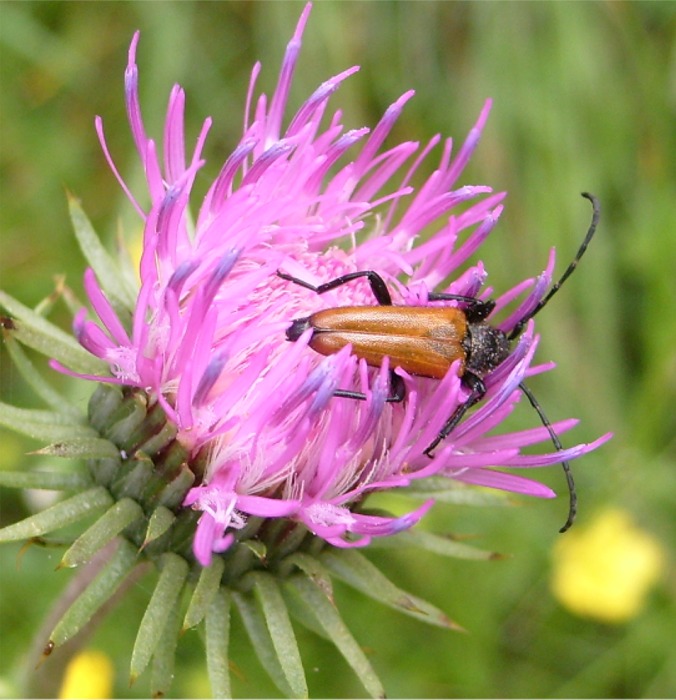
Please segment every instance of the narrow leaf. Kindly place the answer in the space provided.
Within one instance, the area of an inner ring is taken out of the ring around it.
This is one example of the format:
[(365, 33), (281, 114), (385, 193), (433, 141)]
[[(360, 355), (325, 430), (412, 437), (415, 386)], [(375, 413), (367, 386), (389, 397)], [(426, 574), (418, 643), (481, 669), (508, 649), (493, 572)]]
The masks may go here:
[(19, 341), (46, 356), (55, 359), (77, 372), (105, 376), (109, 375), (109, 368), (107, 364), (84, 349), (73, 336), (66, 333), (43, 317), (0, 290), (0, 303), (13, 317), (14, 328), (11, 333)]
[(58, 647), (70, 639), (76, 634), (88, 623), (99, 608), (108, 602), (115, 591), (137, 563), (137, 554), (135, 549), (127, 540), (121, 539), (118, 547), (105, 567), (72, 604), (59, 621), (50, 635), (50, 639)]
[(162, 536), (171, 526), (176, 521), (176, 516), (168, 509), (163, 506), (159, 506), (151, 513), (142, 548), (144, 548)]
[(172, 684), (174, 673), (176, 651), (180, 630), (180, 605), (175, 605), (166, 611), (167, 620), (153, 657), (150, 686), (152, 698), (162, 698), (166, 696)]
[(62, 557), (59, 568), (79, 566), (87, 561), (99, 550), (111, 541), (127, 527), (143, 516), (143, 510), (137, 502), (128, 498), (118, 501), (89, 528), (81, 535), (75, 541)]
[(125, 278), (121, 275), (116, 261), (106, 250), (102, 244), (90, 221), (81, 207), (78, 199), (69, 194), (68, 199), (70, 216), (76, 237), (83, 253), (96, 275), (110, 302), (117, 311), (123, 310), (128, 312), (134, 308), (137, 290), (130, 288)]
[(85, 417), (80, 409), (65, 398), (62, 393), (53, 388), (39, 372), (18, 343), (11, 334), (6, 334), (5, 345), (14, 364), (21, 375), (40, 398), (56, 412), (67, 416), (77, 423), (84, 422)]
[(33, 452), (32, 454), (49, 455), (64, 458), (89, 459), (112, 459), (120, 457), (119, 449), (111, 442), (107, 439), (95, 437), (89, 438), (78, 438), (68, 439), (53, 443)]
[(0, 471), (0, 486), (12, 488), (52, 490), (61, 491), (76, 490), (80, 491), (93, 485), (91, 477), (85, 473), (48, 472), (38, 471), (23, 471), (19, 472), (7, 471)]
[(374, 670), (365, 655), (360, 646), (353, 637), (337, 611), (318, 586), (307, 577), (298, 575), (288, 579), (288, 585), (294, 589), (309, 611), (326, 631), (329, 639), (337, 648), (354, 671), (369, 695), (374, 698), (383, 698), (385, 694), (384, 689)]
[(206, 614), (206, 638), (205, 642), (206, 650), (207, 671), (212, 691), (213, 698), (232, 698), (229, 671), (229, 642), (231, 598), (227, 590), (221, 588), (214, 597)]
[(459, 625), (451, 620), (446, 614), (431, 604), (400, 589), (382, 574), (380, 570), (361, 554), (352, 550), (344, 550), (336, 551), (327, 549), (321, 556), (321, 560), (324, 564), (335, 576), (354, 588), (374, 599), (392, 608), (430, 624), (451, 629), (461, 629)]
[(225, 561), (222, 557), (214, 556), (210, 566), (202, 569), (196, 586), (191, 598), (182, 626), (183, 631), (194, 627), (201, 622), (209, 609), (214, 598), (217, 594), (225, 566)]
[(233, 592), (232, 596), (241, 616), (253, 647), (263, 667), (280, 691), (287, 697), (294, 697), (281, 666), (262, 613), (250, 595)]
[[(443, 556), (471, 560), (491, 560), (503, 558), (499, 553), (480, 549), (462, 542), (458, 542), (451, 537), (440, 536), (418, 528), (396, 534), (389, 538), (378, 538), (378, 543), (374, 542), (374, 546), (385, 548), (394, 548), (409, 547), (426, 550)], [(391, 540), (391, 542), (380, 542), (380, 540)]]
[(74, 423), (72, 417), (48, 411), (19, 408), (0, 402), (0, 424), (14, 431), (39, 440), (65, 440), (77, 437), (98, 437), (97, 433), (90, 427), (81, 423)]
[(283, 672), (292, 692), (292, 697), (307, 697), (309, 692), (295, 634), (291, 625), (286, 605), (275, 580), (268, 574), (256, 572), (253, 576), (255, 582), (254, 589), (263, 611), (270, 636)]
[(78, 521), (97, 511), (102, 510), (113, 504), (113, 498), (105, 487), (96, 487), (64, 500), (45, 510), (19, 522), (0, 529), (0, 541), (13, 541), (26, 539), (39, 536)]
[(167, 619), (167, 611), (177, 604), (178, 599), (188, 574), (188, 564), (183, 558), (170, 552), (162, 555), (160, 562), (161, 572), (153, 594), (141, 622), (133, 649), (130, 670), (130, 680), (132, 684), (145, 669), (154, 653), (164, 629)]

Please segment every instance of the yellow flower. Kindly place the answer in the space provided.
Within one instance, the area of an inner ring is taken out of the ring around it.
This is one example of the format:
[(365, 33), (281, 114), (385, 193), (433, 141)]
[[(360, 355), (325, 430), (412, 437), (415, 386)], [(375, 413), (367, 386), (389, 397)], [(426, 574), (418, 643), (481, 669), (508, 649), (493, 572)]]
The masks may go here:
[(555, 597), (573, 613), (609, 623), (621, 623), (637, 615), (643, 607), (647, 593), (660, 577), (664, 562), (664, 552), (659, 542), (648, 533), (638, 528), (626, 512), (616, 509), (606, 509), (586, 528), (571, 532), (559, 540), (555, 548), (551, 588)]
[(88, 698), (95, 699), (112, 697), (113, 687), (113, 666), (108, 656), (101, 651), (84, 651), (74, 657), (67, 666), (59, 696), (59, 698)]

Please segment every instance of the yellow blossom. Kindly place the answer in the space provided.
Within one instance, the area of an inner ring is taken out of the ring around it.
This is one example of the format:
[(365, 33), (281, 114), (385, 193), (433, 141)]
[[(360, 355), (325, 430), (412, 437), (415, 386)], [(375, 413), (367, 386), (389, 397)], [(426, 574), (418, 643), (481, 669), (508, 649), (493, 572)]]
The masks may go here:
[(67, 666), (59, 696), (59, 698), (88, 698), (95, 699), (112, 697), (113, 687), (113, 666), (108, 656), (101, 651), (84, 651), (74, 657)]
[(554, 596), (573, 613), (610, 623), (621, 623), (637, 615), (643, 607), (647, 593), (661, 575), (664, 559), (663, 549), (656, 539), (635, 525), (628, 513), (617, 509), (606, 509), (587, 527), (573, 531), (559, 540), (554, 550), (553, 572), (551, 586)]

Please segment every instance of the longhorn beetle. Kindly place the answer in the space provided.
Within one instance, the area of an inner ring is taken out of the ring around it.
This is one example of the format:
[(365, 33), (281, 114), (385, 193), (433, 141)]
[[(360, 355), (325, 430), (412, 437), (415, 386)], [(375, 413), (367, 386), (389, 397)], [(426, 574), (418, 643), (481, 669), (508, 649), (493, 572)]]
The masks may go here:
[[(600, 214), (600, 206), (596, 197), (588, 193), (581, 194), (592, 203), (593, 210), (592, 219), (586, 235), (574, 258), (560, 278), (529, 314), (522, 317), (510, 333), (504, 332), (487, 321), (495, 306), (495, 300), (483, 301), (473, 297), (442, 293), (429, 293), (429, 301), (456, 301), (463, 307), (393, 306), (390, 293), (382, 277), (372, 270), (352, 272), (317, 286), (278, 271), (279, 277), (319, 294), (325, 293), (358, 278), (367, 277), (378, 306), (349, 306), (323, 309), (309, 316), (293, 320), (286, 332), (288, 341), (296, 341), (308, 328), (313, 331), (308, 345), (318, 353), (329, 356), (350, 343), (354, 355), (374, 367), (380, 367), (384, 357), (389, 357), (391, 363), (390, 376), (392, 395), (386, 398), (387, 402), (401, 402), (405, 397), (405, 386), (402, 378), (393, 371), (397, 366), (413, 375), (441, 380), (455, 361), (460, 360), (459, 376), (470, 393), (466, 401), (454, 411), (430, 445), (423, 452), (432, 458), (432, 452), (457, 426), (471, 407), (478, 403), (486, 393), (485, 378), (509, 356), (511, 342), (520, 335), (527, 322), (542, 310), (572, 273), (585, 252), (596, 230)], [(565, 532), (573, 523), (577, 510), (577, 498), (573, 476), (568, 462), (563, 460), (562, 465), (566, 478), (570, 496), (568, 517), (560, 532)], [(531, 391), (521, 382), (519, 386), (539, 416), (557, 450), (563, 450), (560, 440)], [(363, 393), (346, 390), (336, 390), (333, 396), (361, 400), (367, 399)]]

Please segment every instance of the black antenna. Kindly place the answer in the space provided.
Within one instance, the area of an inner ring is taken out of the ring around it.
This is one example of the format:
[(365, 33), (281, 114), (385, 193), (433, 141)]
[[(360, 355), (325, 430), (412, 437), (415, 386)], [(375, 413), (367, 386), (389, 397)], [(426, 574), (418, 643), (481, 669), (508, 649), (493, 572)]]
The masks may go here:
[(566, 280), (576, 268), (587, 248), (596, 231), (600, 216), (600, 204), (597, 198), (593, 195), (583, 191), (582, 196), (589, 200), (592, 204), (593, 210), (592, 220), (586, 235), (573, 260), (559, 280), (552, 286), (547, 294), (540, 301), (530, 313), (519, 321), (512, 331), (509, 336), (509, 340), (512, 340), (519, 336), (527, 322), (542, 310), (542, 309), (558, 291)]
[[(569, 507), (568, 516), (566, 521), (559, 531), (561, 533), (566, 532), (572, 525), (575, 519), (577, 512), (577, 497), (575, 483), (569, 463), (563, 460), (561, 463), (566, 479), (569, 492)], [(519, 385), (521, 390), (526, 396), (531, 404), (538, 414), (542, 423), (547, 430), (554, 445), (557, 451), (562, 451), (563, 447), (559, 438), (535, 397), (525, 384), (521, 383)]]

